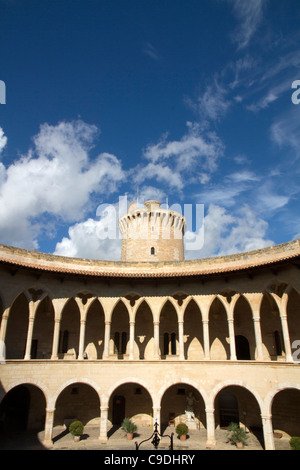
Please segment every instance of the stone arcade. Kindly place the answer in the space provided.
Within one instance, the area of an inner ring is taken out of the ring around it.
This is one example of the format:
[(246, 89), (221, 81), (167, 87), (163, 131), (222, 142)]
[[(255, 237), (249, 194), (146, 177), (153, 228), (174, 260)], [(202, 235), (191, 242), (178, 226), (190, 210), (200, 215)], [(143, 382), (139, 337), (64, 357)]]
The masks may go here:
[[(162, 426), (188, 420), (198, 429), (206, 429), (207, 445), (212, 446), (216, 443), (216, 428), (227, 426), (230, 421), (237, 421), (249, 430), (262, 430), (264, 449), (275, 449), (274, 432), (278, 430), (289, 435), (300, 435), (300, 372), (297, 348), (300, 338), (300, 240), (247, 253), (200, 260), (184, 260), (183, 241), (185, 222), (180, 214), (161, 209), (158, 202), (149, 200), (141, 211), (131, 204), (127, 215), (119, 221), (122, 235), (122, 262), (67, 258), (28, 251), (0, 245), (0, 298), (2, 315), (0, 337), (2, 355), (0, 365), (0, 418), (2, 429), (44, 429), (45, 446), (51, 446), (54, 426), (66, 424), (76, 417), (86, 425), (99, 426), (99, 440), (105, 442), (110, 424), (118, 424), (128, 415), (139, 425), (150, 425), (155, 420)], [(134, 234), (154, 232), (158, 236), (138, 239)], [(168, 240), (162, 235), (166, 227), (171, 235)]]

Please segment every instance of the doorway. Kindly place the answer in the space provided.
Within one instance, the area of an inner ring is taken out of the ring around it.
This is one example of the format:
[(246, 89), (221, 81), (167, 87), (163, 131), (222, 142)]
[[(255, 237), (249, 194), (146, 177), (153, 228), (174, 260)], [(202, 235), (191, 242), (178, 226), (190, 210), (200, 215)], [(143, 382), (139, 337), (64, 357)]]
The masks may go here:
[(125, 417), (125, 397), (122, 395), (117, 395), (113, 397), (113, 405), (112, 424), (115, 425), (119, 425), (121, 424)]

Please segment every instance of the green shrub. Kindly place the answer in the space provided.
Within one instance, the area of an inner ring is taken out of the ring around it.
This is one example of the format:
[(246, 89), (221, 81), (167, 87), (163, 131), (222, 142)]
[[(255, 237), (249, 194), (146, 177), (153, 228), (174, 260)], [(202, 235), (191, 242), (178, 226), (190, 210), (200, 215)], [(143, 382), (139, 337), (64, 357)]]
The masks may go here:
[(129, 419), (131, 418), (124, 418), (123, 423), (122, 421), (121, 429), (127, 433), (133, 433), (137, 430), (137, 426)]
[(184, 423), (179, 423), (176, 427), (176, 432), (179, 436), (182, 435), (186, 435), (188, 432), (188, 426)]
[(240, 442), (244, 444), (245, 444), (247, 440), (249, 437), (244, 429), (240, 428), (238, 424), (236, 423), (230, 423), (228, 427), (228, 434), (227, 434), (230, 441), (234, 443)]
[(289, 442), (290, 444), (291, 449), (294, 450), (300, 450), (300, 437), (297, 437), (295, 436), (291, 438)]
[(77, 421), (72, 422), (69, 427), (69, 432), (70, 432), (72, 436), (81, 436), (83, 432), (84, 428), (83, 424), (81, 421), (77, 420)]

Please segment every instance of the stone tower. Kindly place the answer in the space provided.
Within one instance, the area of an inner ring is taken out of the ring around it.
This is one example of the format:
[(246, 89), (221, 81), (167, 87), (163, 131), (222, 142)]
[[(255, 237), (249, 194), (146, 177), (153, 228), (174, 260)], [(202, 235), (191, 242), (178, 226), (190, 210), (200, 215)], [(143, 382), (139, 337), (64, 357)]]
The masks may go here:
[(144, 203), (145, 208), (139, 209), (133, 201), (130, 205), (128, 212), (119, 219), (119, 227), (122, 237), (122, 248), (121, 257), (122, 261), (150, 261), (154, 262), (167, 261), (182, 261), (184, 258), (184, 245), (183, 240), (186, 224), (184, 216), (176, 211), (161, 208), (160, 202), (154, 200), (150, 200)]

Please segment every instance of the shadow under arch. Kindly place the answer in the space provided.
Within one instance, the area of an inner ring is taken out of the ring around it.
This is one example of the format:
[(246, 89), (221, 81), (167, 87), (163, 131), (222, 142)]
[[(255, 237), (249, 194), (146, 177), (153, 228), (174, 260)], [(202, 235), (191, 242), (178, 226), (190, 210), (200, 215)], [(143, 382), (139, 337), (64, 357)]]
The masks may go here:
[(37, 384), (33, 383), (27, 382), (15, 384), (7, 391), (0, 404), (0, 449), (4, 450), (15, 449), (45, 449), (39, 435), (45, 429), (46, 400), (45, 391)]
[[(136, 352), (139, 359), (150, 359), (153, 357), (154, 341), (154, 334), (153, 315), (150, 307), (147, 301), (143, 300), (139, 305), (136, 311), (135, 316), (135, 343), (137, 351)], [(151, 344), (152, 346), (152, 352), (151, 349)]]
[(108, 432), (108, 437), (111, 437), (117, 429), (119, 429), (124, 418), (130, 418), (138, 426), (151, 426), (153, 423), (153, 395), (147, 384), (140, 380), (133, 377), (129, 377), (117, 383), (108, 391), (108, 419), (111, 426)]
[[(175, 428), (178, 423), (182, 422), (186, 422), (190, 430), (193, 429), (198, 430), (202, 427), (206, 428), (205, 397), (204, 393), (201, 393), (196, 385), (189, 382), (183, 379), (164, 387), (164, 389), (160, 391), (161, 401), (161, 432), (163, 433), (168, 426), (173, 424)], [(191, 415), (188, 414), (189, 411)]]

